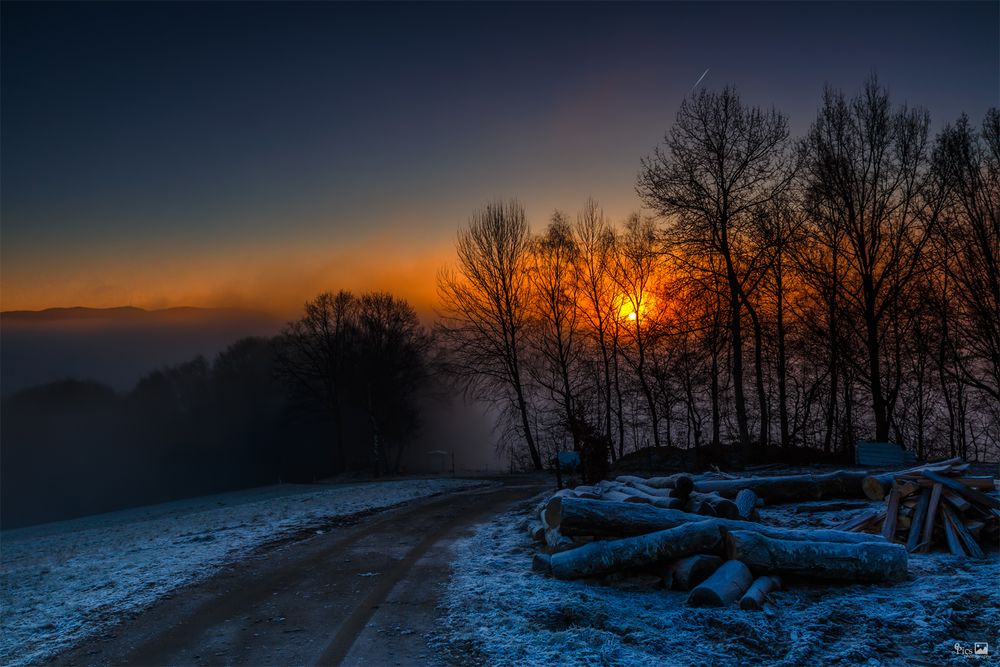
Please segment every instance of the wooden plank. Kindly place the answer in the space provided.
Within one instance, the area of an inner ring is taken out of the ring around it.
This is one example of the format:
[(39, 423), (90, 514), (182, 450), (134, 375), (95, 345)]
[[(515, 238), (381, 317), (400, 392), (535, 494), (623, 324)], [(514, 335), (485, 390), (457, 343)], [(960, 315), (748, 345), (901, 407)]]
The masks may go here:
[(934, 525), (937, 511), (943, 487), (940, 483), (936, 483), (932, 489), (922, 536), (919, 551), (928, 552), (932, 543)]
[(899, 485), (893, 484), (892, 488), (890, 492), (888, 504), (886, 510), (886, 516), (881, 533), (886, 540), (893, 541), (895, 534), (898, 517), (898, 513), (900, 497)]
[(935, 472), (928, 470), (924, 472), (924, 476), (945, 487), (957, 492), (972, 502), (985, 507), (1000, 509), (1000, 499), (985, 494), (979, 491), (965, 485), (955, 479), (946, 477)]
[(942, 497), (955, 508), (962, 512), (968, 511), (973, 506), (970, 502), (950, 489), (944, 489), (942, 492)]
[(969, 476), (957, 478), (957, 481), (968, 487), (980, 490), (991, 491), (994, 489), (994, 480), (992, 476)]
[(843, 523), (836, 526), (835, 530), (848, 531), (854, 531), (875, 518), (877, 516), (881, 514), (881, 510), (874, 508), (873, 509), (858, 515)]
[(869, 507), (868, 501), (853, 501), (836, 500), (797, 505), (795, 508), (795, 513), (813, 513), (859, 509), (863, 509)]
[(978, 540), (985, 526), (984, 522), (976, 520), (965, 520), (963, 523), (971, 535)]
[(907, 551), (914, 552), (920, 544), (920, 535), (929, 505), (931, 494), (931, 490), (924, 490), (921, 495), (913, 516), (908, 536), (907, 545)]
[(968, 556), (966, 552), (952, 522), (948, 516), (948, 509), (946, 505), (942, 505), (942, 522), (949, 550), (953, 555)]
[(985, 554), (978, 543), (968, 530), (954, 510), (947, 505), (943, 505), (942, 507), (946, 521), (950, 524), (953, 530), (957, 535), (968, 554), (974, 558), (981, 559), (985, 559)]

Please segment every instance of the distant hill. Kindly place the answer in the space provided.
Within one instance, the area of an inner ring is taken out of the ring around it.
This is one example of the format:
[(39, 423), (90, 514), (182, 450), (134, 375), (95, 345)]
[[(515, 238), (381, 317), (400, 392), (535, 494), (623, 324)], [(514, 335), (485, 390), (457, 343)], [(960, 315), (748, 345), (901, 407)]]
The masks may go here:
[(183, 307), (153, 310), (130, 307), (104, 308), (69, 307), (30, 311), (0, 311), (0, 394), (7, 396), (26, 387), (62, 379), (93, 379), (123, 391), (130, 389), (141, 376), (159, 367), (189, 360), (200, 354), (210, 359), (228, 345), (245, 336), (271, 336), (280, 331), (284, 321), (273, 315), (257, 311), (240, 309)]

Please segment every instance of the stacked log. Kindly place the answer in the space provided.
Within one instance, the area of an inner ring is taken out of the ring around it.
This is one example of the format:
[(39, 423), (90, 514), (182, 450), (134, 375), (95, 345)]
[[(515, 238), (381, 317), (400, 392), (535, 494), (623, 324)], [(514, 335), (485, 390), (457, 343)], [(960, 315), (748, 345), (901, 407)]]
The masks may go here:
[[(540, 509), (539, 522), (530, 524), (532, 534), (543, 537), (548, 547), (533, 559), (532, 570), (561, 579), (603, 579), (618, 586), (619, 580), (658, 581), (665, 587), (688, 592), (689, 606), (738, 606), (748, 610), (761, 609), (784, 580), (893, 581), (905, 576), (907, 551), (874, 532), (784, 528), (760, 523), (757, 507), (767, 499), (822, 499), (849, 484), (854, 487), (850, 497), (863, 496), (861, 476), (833, 474), (737, 479), (680, 475), (656, 478), (624, 476), (590, 486), (563, 490), (551, 497)], [(744, 483), (746, 488), (734, 488), (733, 483)], [(955, 541), (964, 539), (956, 532)]]
[(884, 500), (883, 507), (867, 512), (839, 526), (842, 530), (872, 533), (878, 532), (887, 540), (903, 546), (910, 552), (927, 552), (934, 549), (946, 550), (956, 555), (981, 559), (985, 557), (984, 548), (996, 547), (1000, 530), (1000, 501), (991, 476), (967, 476), (968, 465), (956, 458), (932, 465), (866, 477), (862, 485), (870, 498)]
[[(981, 559), (985, 547), (995, 547), (1000, 536), (1000, 501), (992, 478), (971, 475), (967, 463), (950, 460), (894, 472), (869, 475), (862, 471), (839, 471), (827, 474), (737, 478), (716, 473), (701, 476), (677, 475), (647, 478), (626, 476), (556, 493), (539, 508), (537, 521), (525, 522), (533, 537), (546, 545), (532, 560), (533, 571), (563, 579), (602, 579), (607, 582), (633, 581), (644, 587), (654, 581), (667, 588), (687, 592), (690, 606), (732, 606), (759, 611), (784, 584), (805, 580), (854, 583), (896, 581), (906, 578), (908, 554), (938, 548)], [(757, 508), (764, 503), (811, 501), (805, 512), (837, 511), (863, 507), (868, 509), (835, 529), (791, 529), (761, 523)], [(853, 500), (874, 495), (884, 502), (876, 508)]]

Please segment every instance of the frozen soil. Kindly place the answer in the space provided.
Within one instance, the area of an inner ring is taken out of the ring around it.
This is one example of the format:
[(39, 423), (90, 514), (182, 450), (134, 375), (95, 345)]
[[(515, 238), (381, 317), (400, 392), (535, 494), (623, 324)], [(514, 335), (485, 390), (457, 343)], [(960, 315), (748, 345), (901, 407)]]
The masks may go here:
[[(531, 558), (537, 547), (528, 536), (525, 522), (533, 516), (540, 498), (479, 527), (475, 534), (457, 544), (452, 577), (442, 604), (447, 630), (437, 642), (453, 664), (526, 665), (789, 665), (942, 665), (997, 664), (1000, 639), (1000, 556), (994, 551), (984, 563), (940, 553), (912, 555), (909, 560), (910, 580), (894, 584), (866, 585), (812, 585), (796, 583), (773, 595), (773, 603), (760, 612), (687, 608), (685, 592), (593, 581), (561, 581), (530, 571)], [(777, 506), (762, 512), (764, 522), (790, 526), (832, 527), (856, 511), (796, 515), (793, 506)], [(991, 655), (985, 659), (961, 656), (955, 650), (956, 643), (971, 649), (973, 642), (989, 642)]]

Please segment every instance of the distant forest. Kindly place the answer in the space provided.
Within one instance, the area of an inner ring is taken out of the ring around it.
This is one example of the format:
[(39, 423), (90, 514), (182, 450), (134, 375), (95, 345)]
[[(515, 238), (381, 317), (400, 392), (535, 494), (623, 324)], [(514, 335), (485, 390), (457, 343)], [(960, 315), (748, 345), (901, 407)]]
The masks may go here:
[(591, 200), (573, 217), (557, 210), (543, 232), (533, 235), (518, 201), (493, 202), (476, 212), (458, 237), (458, 263), (440, 274), (441, 320), (437, 332), (453, 371), (482, 399), (496, 400), (506, 413), (510, 450), (525, 466), (542, 467), (555, 450), (575, 447), (599, 433), (612, 460), (639, 448), (667, 446), (696, 449), (702, 460), (733, 444), (744, 460), (777, 457), (803, 447), (850, 461), (857, 440), (896, 441), (922, 458), (945, 456), (997, 460), (1000, 446), (1000, 112), (990, 108), (977, 128), (963, 114), (931, 138), (927, 111), (895, 104), (873, 76), (853, 97), (828, 87), (806, 136), (791, 138), (785, 114), (744, 104), (735, 89), (697, 92), (683, 102), (661, 146), (642, 162), (636, 189), (648, 215), (637, 213), (618, 226)]
[(203, 357), (147, 373), (132, 390), (122, 395), (95, 381), (67, 380), (24, 390), (3, 400), (0, 434), (3, 444), (2, 487), (2, 524), (9, 527), (224, 490), (277, 482), (311, 482), (344, 471), (384, 474), (398, 472), (403, 451), (420, 429), (421, 395), (438, 391), (429, 372), (429, 339), (409, 304), (386, 293), (350, 294), (322, 294), (306, 305), (304, 315), (274, 339), (248, 338), (236, 342), (210, 362)]
[(323, 293), (275, 339), (241, 339), (210, 362), (204, 358), (152, 372), (124, 395), (90, 381), (65, 381), (22, 391), (3, 400), (2, 510), (4, 527), (64, 516), (68, 498), (76, 515), (264, 482), (309, 481), (347, 470), (395, 473), (423, 418), (420, 395), (454, 385), (499, 409), (502, 447), (515, 469), (546, 468), (557, 451), (573, 449), (604, 466), (643, 448), (689, 449), (698, 461), (777, 459), (807, 452), (814, 459), (850, 461), (858, 439), (897, 442), (923, 459), (946, 455), (997, 461), (1000, 452), (1000, 111), (989, 109), (978, 127), (962, 115), (931, 137), (928, 112), (895, 104), (873, 77), (853, 97), (829, 88), (805, 137), (792, 138), (784, 114), (747, 105), (734, 89), (697, 92), (683, 102), (661, 146), (642, 162), (636, 188), (645, 210), (617, 225), (591, 200), (574, 216), (556, 210), (545, 229), (532, 234), (524, 208), (516, 200), (488, 202), (457, 234), (457, 262), (440, 270), (438, 320), (426, 331), (409, 304), (387, 293)]

